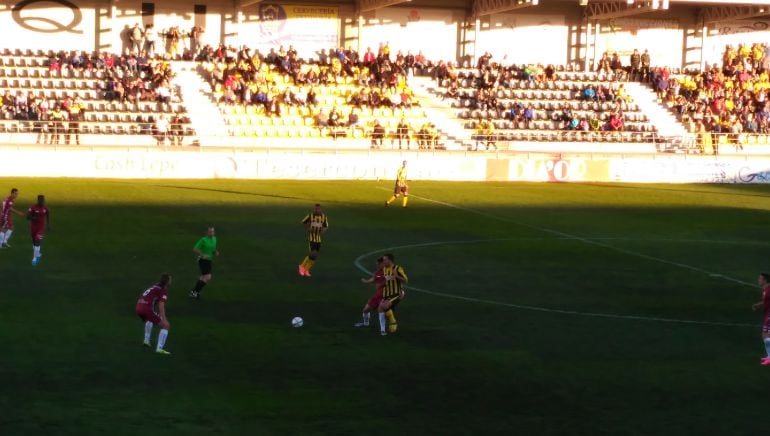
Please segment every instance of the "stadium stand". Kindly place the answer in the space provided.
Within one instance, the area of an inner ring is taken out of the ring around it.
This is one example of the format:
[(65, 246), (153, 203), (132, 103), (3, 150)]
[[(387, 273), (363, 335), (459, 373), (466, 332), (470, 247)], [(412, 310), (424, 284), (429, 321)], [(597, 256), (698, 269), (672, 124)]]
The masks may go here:
[(615, 78), (615, 72), (577, 72), (571, 66), (505, 65), (489, 62), (491, 55), (482, 56), (476, 68), (455, 68), (450, 64), (440, 64), (434, 74), (439, 86), (439, 92), (457, 111), (458, 118), (462, 120), (465, 128), (476, 131), (473, 136), (477, 147), (489, 142), (510, 141), (568, 141), (653, 143), (655, 128), (625, 91), (624, 84)]
[(731, 146), (743, 151), (744, 146), (768, 145), (770, 130), (770, 102), (767, 97), (770, 81), (768, 75), (770, 64), (770, 47), (764, 44), (742, 44), (737, 47), (725, 46), (721, 67), (716, 64), (704, 71), (672, 71), (667, 68), (654, 69), (651, 85), (658, 94), (659, 100), (673, 111), (692, 133), (698, 133), (697, 146), (701, 152), (717, 154), (720, 147)]
[[(37, 144), (82, 144), (112, 142), (130, 145), (174, 144), (181, 145), (186, 137), (194, 133), (186, 114), (186, 110), (172, 82), (173, 78), (168, 62), (137, 56), (117, 56), (105, 53), (93, 54), (78, 51), (63, 52), (4, 49), (0, 54), (0, 89), (4, 89), (0, 111), (0, 133), (34, 134)], [(107, 141), (94, 139), (91, 135), (105, 135), (120, 136)]]
[(415, 56), (397, 53), (392, 59), (387, 44), (382, 44), (375, 57), (371, 51), (361, 57), (353, 50), (331, 49), (327, 58), (315, 60), (299, 59), (293, 47), (273, 49), (266, 55), (244, 48), (236, 52), (223, 46), (214, 49), (207, 47), (199, 57), (203, 59), (198, 70), (211, 85), (213, 98), (219, 107), (229, 127), (229, 133), (236, 137), (281, 138), (331, 138), (336, 140), (355, 139), (346, 143), (346, 147), (361, 147), (369, 144), (371, 148), (393, 147), (435, 147), (435, 135), (425, 132), (430, 127), (407, 82), (415, 64)]

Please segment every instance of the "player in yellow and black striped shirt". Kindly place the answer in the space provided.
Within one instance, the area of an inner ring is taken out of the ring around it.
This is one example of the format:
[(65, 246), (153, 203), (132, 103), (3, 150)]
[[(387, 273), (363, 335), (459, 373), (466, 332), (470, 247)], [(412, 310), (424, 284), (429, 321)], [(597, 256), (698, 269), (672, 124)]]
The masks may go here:
[(306, 228), (309, 245), (309, 253), (298, 267), (299, 275), (307, 277), (311, 276), (310, 272), (321, 248), (322, 236), (329, 227), (327, 216), (322, 212), (320, 204), (316, 204), (313, 211), (304, 217), (302, 221)]
[(409, 280), (402, 266), (395, 264), (395, 256), (391, 253), (383, 255), (383, 272), (385, 276), (385, 282), (382, 301), (378, 309), (380, 325), (381, 335), (386, 335), (386, 317), (387, 319), (388, 332), (393, 333), (397, 332), (397, 324), (394, 313), (395, 308), (405, 295), (403, 287)]
[(408, 197), (407, 170), (406, 167), (408, 161), (404, 160), (401, 167), (399, 168), (397, 173), (393, 195), (385, 203), (386, 208), (390, 203), (400, 196), (403, 196), (402, 201), (402, 207), (407, 207)]

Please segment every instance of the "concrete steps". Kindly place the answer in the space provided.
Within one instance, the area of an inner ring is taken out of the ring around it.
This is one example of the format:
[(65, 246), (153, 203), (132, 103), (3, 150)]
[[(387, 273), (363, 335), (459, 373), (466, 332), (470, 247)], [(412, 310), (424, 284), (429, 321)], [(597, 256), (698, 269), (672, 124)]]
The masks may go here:
[(202, 146), (218, 144), (222, 143), (224, 137), (228, 136), (228, 129), (223, 116), (212, 97), (209, 85), (197, 71), (197, 62), (172, 62), (172, 70), (176, 73), (173, 83), (179, 87), (182, 98), (187, 108), (189, 118), (197, 136), (197, 143)]

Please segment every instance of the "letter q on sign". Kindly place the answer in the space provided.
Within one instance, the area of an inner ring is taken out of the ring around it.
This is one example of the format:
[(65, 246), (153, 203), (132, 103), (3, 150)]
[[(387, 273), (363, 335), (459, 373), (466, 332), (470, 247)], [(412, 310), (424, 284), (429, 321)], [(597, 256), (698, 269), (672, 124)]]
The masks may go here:
[[(66, 32), (78, 34), (82, 34), (83, 31), (77, 29), (83, 18), (82, 12), (78, 6), (67, 0), (23, 0), (12, 7), (12, 18), (19, 26), (31, 31), (39, 33), (57, 33)], [(64, 24), (62, 20), (70, 20)]]

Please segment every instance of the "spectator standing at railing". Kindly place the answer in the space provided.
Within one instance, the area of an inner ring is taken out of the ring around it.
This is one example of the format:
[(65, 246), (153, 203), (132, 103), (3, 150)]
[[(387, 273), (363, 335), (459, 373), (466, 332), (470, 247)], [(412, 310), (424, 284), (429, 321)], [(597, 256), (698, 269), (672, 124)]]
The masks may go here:
[(80, 97), (76, 95), (75, 100), (71, 102), (68, 111), (68, 119), (67, 132), (65, 138), (65, 142), (68, 146), (73, 136), (77, 145), (80, 145), (80, 136), (79, 138), (80, 122), (83, 120), (85, 107)]
[(612, 57), (611, 61), (610, 62), (610, 66), (612, 70), (616, 77), (618, 77), (622, 75), (623, 71), (623, 67), (622, 62), (617, 52), (615, 52)]
[(381, 125), (379, 120), (375, 120), (373, 128), (371, 134), (371, 149), (378, 149), (382, 147), (385, 134), (385, 128)]
[(144, 35), (143, 31), (137, 22), (130, 31), (129, 34), (129, 39), (131, 43), (131, 52), (137, 54), (143, 49), (144, 41)]
[(172, 118), (170, 123), (171, 137), (171, 144), (179, 146), (183, 145), (184, 133), (184, 125), (188, 123), (189, 121), (181, 112), (177, 112)]
[(50, 117), (52, 132), (49, 139), (49, 144), (56, 145), (60, 145), (60, 138), (63, 133), (65, 113), (58, 104), (57, 104), (51, 112)]
[(169, 136), (169, 124), (168, 120), (164, 114), (160, 114), (158, 119), (155, 123), (155, 129), (156, 139), (159, 146), (165, 145), (166, 139), (170, 139)]
[(644, 52), (640, 57), (641, 67), (642, 81), (648, 81), (652, 78), (650, 76), (651, 60), (651, 56), (646, 48)]
[(636, 81), (639, 80), (641, 71), (641, 55), (638, 51), (638, 49), (634, 49), (632, 54), (630, 56), (630, 65), (631, 69), (630, 76), (630, 80)]
[(190, 50), (193, 57), (196, 57), (201, 49), (201, 41), (204, 30), (201, 26), (193, 26), (191, 29), (189, 34), (190, 38)]
[(406, 148), (409, 149), (411, 144), (409, 133), (409, 126), (406, 122), (405, 118), (403, 116), (399, 122), (396, 128), (396, 138), (398, 142), (399, 149), (402, 149), (402, 142), (406, 142)]
[(151, 23), (145, 26), (144, 33), (144, 40), (145, 42), (142, 51), (144, 51), (151, 57), (155, 57), (157, 34), (153, 24)]
[(606, 52), (605, 52), (600, 59), (597, 66), (597, 72), (602, 73), (602, 72), (607, 73), (611, 71), (611, 60), (608, 53)]
[(48, 143), (49, 123), (48, 121), (49, 117), (49, 113), (40, 111), (38, 114), (38, 120), (36, 123), (36, 131), (37, 135), (36, 139), (36, 143), (44, 145)]

